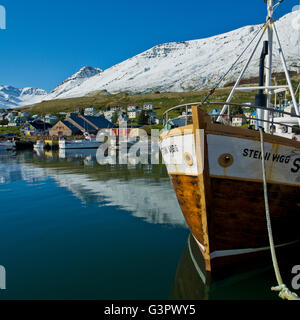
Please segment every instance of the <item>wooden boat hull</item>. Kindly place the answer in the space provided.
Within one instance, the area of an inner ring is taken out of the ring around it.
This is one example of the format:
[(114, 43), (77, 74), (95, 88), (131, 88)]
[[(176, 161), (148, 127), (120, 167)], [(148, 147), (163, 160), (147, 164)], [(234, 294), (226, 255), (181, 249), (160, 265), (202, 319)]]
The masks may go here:
[(211, 124), (204, 112), (193, 106), (193, 125), (171, 130), (162, 134), (160, 144), (165, 162), (182, 211), (192, 233), (197, 241), (206, 261), (206, 269), (210, 271), (257, 256), (269, 253), (269, 245), (266, 221), (262, 179), (261, 156), (265, 156), (268, 187), (269, 202), (275, 246), (282, 248), (297, 243), (300, 239), (300, 200), (299, 196), (300, 180), (300, 142), (265, 134), (265, 155), (261, 155), (260, 150), (259, 133), (251, 130), (227, 127), (222, 125)]

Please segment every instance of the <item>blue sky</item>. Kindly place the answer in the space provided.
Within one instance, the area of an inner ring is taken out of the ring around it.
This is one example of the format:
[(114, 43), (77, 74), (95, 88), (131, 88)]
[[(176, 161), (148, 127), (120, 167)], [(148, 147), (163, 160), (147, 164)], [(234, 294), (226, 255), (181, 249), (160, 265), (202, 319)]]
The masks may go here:
[[(0, 0), (0, 5), (5, 6), (7, 13), (7, 30), (0, 30), (0, 84), (12, 85), (18, 87), (32, 86), (42, 88), (49, 91), (83, 66), (88, 65), (105, 69), (161, 43), (197, 39), (211, 36), (251, 24), (257, 24), (265, 21), (266, 7), (263, 0), (237, 1), (165, 0), (138, 1), (134, 0), (123, 1), (117, 0), (112, 1), (92, 0), (25, 0)], [(299, 0), (285, 0), (275, 13), (275, 19), (290, 12), (295, 5), (299, 4)]]

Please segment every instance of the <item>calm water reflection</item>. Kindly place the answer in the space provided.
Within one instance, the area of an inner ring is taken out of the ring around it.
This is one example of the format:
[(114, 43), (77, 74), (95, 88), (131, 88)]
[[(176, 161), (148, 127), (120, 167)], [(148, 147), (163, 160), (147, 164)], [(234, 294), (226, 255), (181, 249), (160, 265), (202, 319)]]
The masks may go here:
[[(191, 239), (187, 241), (189, 234), (167, 174), (164, 165), (137, 165), (133, 166), (111, 165), (102, 166), (98, 165), (93, 151), (82, 152), (73, 151), (57, 153), (47, 152), (0, 153), (0, 265), (5, 266), (7, 274), (7, 291), (0, 291), (0, 299), (166, 299), (170, 298), (183, 299), (260, 299), (277, 298), (269, 289), (275, 282), (271, 266), (261, 269), (250, 268), (242, 274), (220, 281), (212, 280), (204, 271), (202, 257)], [(288, 281), (292, 277), (287, 271)]]
[(27, 152), (15, 154), (0, 153), (0, 199), (1, 203), (0, 224), (0, 265), (5, 266), (7, 273), (7, 291), (0, 291), (1, 299), (160, 299), (165, 299), (169, 297), (178, 261), (182, 252), (188, 232), (168, 178), (163, 166), (138, 165), (133, 167), (121, 166), (101, 166), (96, 163), (93, 153), (80, 154), (75, 152), (63, 155), (49, 153), (41, 154)]

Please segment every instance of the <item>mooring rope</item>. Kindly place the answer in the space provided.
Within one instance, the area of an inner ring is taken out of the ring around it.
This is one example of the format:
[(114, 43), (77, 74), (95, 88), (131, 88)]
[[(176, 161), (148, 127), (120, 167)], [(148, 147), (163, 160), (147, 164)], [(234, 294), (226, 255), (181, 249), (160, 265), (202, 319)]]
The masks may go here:
[(296, 293), (291, 292), (283, 282), (277, 260), (273, 238), (269, 206), (268, 196), (267, 183), (265, 165), (264, 148), (264, 144), (263, 129), (259, 126), (261, 146), (262, 162), (263, 185), (264, 189), (264, 194), (265, 206), (267, 225), (269, 241), (273, 265), (276, 277), (278, 284), (279, 285), (270, 289), (274, 291), (279, 291), (279, 297), (283, 299), (292, 300), (300, 300), (300, 299)]

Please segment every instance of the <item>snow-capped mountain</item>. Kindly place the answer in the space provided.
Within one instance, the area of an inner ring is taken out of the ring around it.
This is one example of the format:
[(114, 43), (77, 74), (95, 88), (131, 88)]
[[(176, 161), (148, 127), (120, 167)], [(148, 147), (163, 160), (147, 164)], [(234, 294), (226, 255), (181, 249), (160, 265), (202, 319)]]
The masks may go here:
[(50, 100), (55, 98), (59, 96), (67, 95), (69, 91), (79, 86), (85, 82), (88, 79), (103, 72), (104, 71), (100, 69), (87, 66), (80, 69), (80, 70), (64, 81), (59, 85), (47, 96), (47, 100)]
[(47, 92), (43, 89), (27, 87), (21, 89), (10, 86), (0, 86), (0, 108), (5, 108), (6, 109), (25, 106), (41, 102), (47, 95)]
[[(168, 43), (156, 46), (106, 70), (83, 80), (71, 77), (49, 94), (46, 99), (58, 99), (83, 96), (99, 90), (106, 90), (112, 93), (126, 91), (143, 93), (157, 91), (184, 91), (197, 90), (212, 87), (229, 68), (263, 25), (253, 25), (244, 27), (230, 32), (204, 39), (188, 41)], [(276, 22), (277, 28), (288, 66), (300, 66), (300, 31), (292, 28), (293, 22), (298, 16), (299, 10), (286, 15)], [(246, 59), (254, 45), (255, 40), (233, 71), (225, 80), (223, 84), (234, 81), (242, 69)], [(258, 75), (258, 61), (262, 47), (259, 47), (247, 72), (244, 77), (253, 77)], [(278, 54), (278, 46), (274, 43), (273, 62), (273, 72), (283, 71)]]

